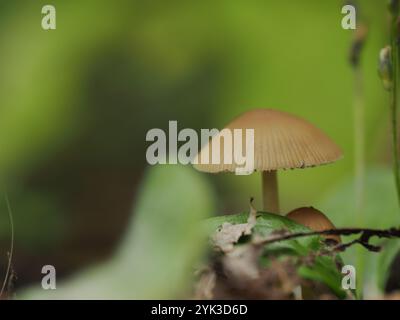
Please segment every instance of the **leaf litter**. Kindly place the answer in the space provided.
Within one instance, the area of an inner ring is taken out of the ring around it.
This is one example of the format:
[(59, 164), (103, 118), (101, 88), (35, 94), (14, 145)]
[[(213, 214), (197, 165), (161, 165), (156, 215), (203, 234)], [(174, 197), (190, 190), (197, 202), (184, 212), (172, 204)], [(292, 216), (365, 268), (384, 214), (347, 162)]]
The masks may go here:
[[(274, 239), (281, 236), (287, 236), (287, 230), (275, 230), (267, 236), (262, 236), (253, 231), (257, 221), (257, 212), (250, 201), (250, 210), (246, 223), (235, 223), (223, 222), (210, 237), (211, 244), (214, 249), (210, 260), (210, 264), (201, 270), (194, 291), (194, 298), (200, 299), (301, 299), (304, 291), (308, 298), (317, 298), (313, 293), (318, 292), (318, 297), (333, 299), (337, 298), (331, 292), (328, 287), (321, 283), (316, 283), (300, 277), (297, 272), (298, 262), (311, 264), (314, 258), (310, 256), (299, 259), (289, 256), (282, 258), (272, 256), (268, 257), (269, 266), (262, 265), (261, 260), (265, 253), (265, 246), (261, 245), (266, 239)], [(242, 236), (250, 236), (250, 241), (238, 244)]]
[[(349, 228), (319, 231), (312, 231), (302, 228), (292, 226), (285, 217), (263, 213), (257, 213), (250, 200), (250, 212), (246, 220), (244, 215), (230, 216), (225, 216), (225, 223), (220, 217), (216, 220), (220, 225), (211, 230), (216, 230), (210, 237), (210, 241), (213, 248), (209, 264), (199, 275), (194, 296), (206, 299), (354, 299), (354, 291), (344, 291), (341, 286), (342, 275), (340, 271), (343, 264), (338, 254), (357, 244), (369, 251), (374, 252), (380, 251), (381, 247), (369, 242), (372, 237), (393, 239), (400, 238), (400, 229), (396, 228), (382, 230), (355, 228)], [(347, 243), (328, 243), (323, 240), (322, 235), (357, 235), (359, 237)], [(247, 221), (242, 224), (237, 221)], [(304, 239), (314, 239), (309, 241)]]
[(234, 224), (225, 222), (213, 235), (211, 240), (214, 246), (222, 251), (226, 253), (231, 252), (234, 248), (234, 244), (236, 244), (241, 237), (245, 235), (251, 235), (253, 227), (256, 225), (256, 216), (257, 212), (251, 204), (250, 206), (250, 211), (248, 219), (246, 223), (238, 224)]

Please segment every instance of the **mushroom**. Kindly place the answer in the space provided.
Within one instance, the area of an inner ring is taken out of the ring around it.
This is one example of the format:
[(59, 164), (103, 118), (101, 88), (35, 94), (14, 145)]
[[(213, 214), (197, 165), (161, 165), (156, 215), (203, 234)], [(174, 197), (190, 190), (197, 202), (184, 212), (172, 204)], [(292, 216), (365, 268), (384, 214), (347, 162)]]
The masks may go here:
[[(312, 167), (333, 162), (341, 158), (342, 153), (339, 147), (325, 134), (319, 129), (305, 120), (285, 112), (272, 109), (255, 109), (240, 115), (224, 128), (232, 131), (236, 129), (254, 129), (254, 170), (262, 172), (262, 194), (264, 211), (272, 213), (279, 213), (277, 170)], [(226, 163), (222, 161), (218, 164), (208, 163), (200, 163), (201, 153), (207, 148), (208, 153), (214, 140), (223, 137), (222, 132), (212, 137), (210, 141), (202, 148), (195, 158), (194, 167), (200, 171), (215, 173), (227, 171), (234, 172), (239, 166), (235, 163)], [(219, 153), (224, 154), (222, 145)]]
[[(320, 211), (312, 207), (302, 207), (293, 210), (286, 215), (286, 217), (300, 224), (305, 226), (314, 231), (322, 231), (327, 230), (336, 229), (333, 223)], [(328, 242), (332, 242), (333, 244), (337, 244), (341, 242), (340, 235), (322, 235)]]

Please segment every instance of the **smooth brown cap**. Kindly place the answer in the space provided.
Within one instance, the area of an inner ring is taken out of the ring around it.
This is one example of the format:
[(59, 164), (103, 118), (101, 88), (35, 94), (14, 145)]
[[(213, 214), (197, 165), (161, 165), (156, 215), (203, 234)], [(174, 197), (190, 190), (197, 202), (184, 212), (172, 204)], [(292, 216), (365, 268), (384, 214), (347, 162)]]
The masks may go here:
[[(307, 227), (312, 230), (317, 231), (322, 231), (327, 230), (336, 229), (333, 223), (320, 211), (312, 207), (302, 207), (293, 210), (286, 215), (286, 217), (298, 223)], [(324, 238), (332, 240), (337, 243), (341, 242), (340, 236), (336, 235), (323, 235)]]
[[(342, 157), (342, 152), (338, 146), (323, 132), (318, 128), (303, 119), (285, 112), (272, 109), (256, 109), (247, 112), (241, 115), (228, 124), (225, 128), (230, 130), (233, 137), (233, 129), (250, 129), (254, 129), (254, 169), (257, 171), (270, 171), (280, 169), (287, 169), (311, 167), (334, 162)], [(216, 172), (228, 171), (233, 172), (238, 166), (234, 163), (230, 164), (226, 164), (221, 160), (220, 164), (203, 164), (194, 162), (194, 167), (201, 171), (217, 173)], [(201, 155), (205, 148), (209, 148), (211, 155), (211, 144), (214, 139), (220, 139), (222, 134), (218, 134), (212, 138), (208, 144), (204, 146), (195, 159), (200, 163)], [(245, 154), (245, 130), (242, 138), (243, 148), (243, 154)], [(223, 148), (224, 144), (223, 139), (221, 139), (221, 158), (223, 160)]]

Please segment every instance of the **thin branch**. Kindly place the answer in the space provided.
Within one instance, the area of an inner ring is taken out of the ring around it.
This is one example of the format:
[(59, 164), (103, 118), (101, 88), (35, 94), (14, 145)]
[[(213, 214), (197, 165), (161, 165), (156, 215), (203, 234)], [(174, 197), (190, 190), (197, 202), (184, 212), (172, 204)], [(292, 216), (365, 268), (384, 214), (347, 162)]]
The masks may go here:
[(354, 235), (360, 234), (360, 237), (348, 243), (338, 244), (332, 247), (332, 251), (343, 251), (349, 247), (353, 245), (358, 243), (364, 247), (369, 251), (376, 252), (380, 251), (381, 247), (370, 244), (369, 241), (371, 237), (386, 238), (400, 238), (400, 228), (393, 228), (381, 230), (375, 229), (351, 228), (344, 228), (340, 229), (335, 229), (320, 231), (300, 232), (294, 233), (284, 230), (274, 233), (269, 236), (265, 238), (255, 240), (254, 243), (256, 245), (264, 245), (287, 240), (312, 236), (323, 235), (341, 235), (345, 236)]
[(12, 262), (14, 246), (14, 227), (13, 216), (9, 200), (8, 195), (9, 194), (5, 193), (5, 199), (7, 207), (9, 217), (11, 232), (10, 250), (8, 256), (8, 263), (5, 277), (0, 292), (0, 298), (1, 298), (7, 283), (7, 281), (9, 278)]

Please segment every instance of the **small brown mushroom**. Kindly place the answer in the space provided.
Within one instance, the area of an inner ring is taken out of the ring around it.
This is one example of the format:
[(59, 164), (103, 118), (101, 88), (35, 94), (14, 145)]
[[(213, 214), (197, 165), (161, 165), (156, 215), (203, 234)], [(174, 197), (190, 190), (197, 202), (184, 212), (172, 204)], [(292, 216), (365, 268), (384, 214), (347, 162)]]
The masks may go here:
[[(286, 215), (286, 217), (300, 224), (305, 226), (314, 231), (322, 231), (327, 230), (336, 229), (333, 223), (320, 211), (312, 207), (302, 207), (293, 210)], [(333, 244), (337, 244), (341, 242), (340, 235), (322, 235), (329, 242), (327, 243), (333, 242)]]
[[(285, 112), (271, 109), (255, 109), (240, 115), (224, 128), (232, 131), (236, 129), (254, 129), (254, 171), (262, 171), (262, 192), (264, 212), (279, 213), (277, 170), (312, 167), (333, 162), (341, 158), (342, 153), (339, 147), (319, 129), (305, 120)], [(208, 163), (200, 163), (201, 153), (205, 151), (210, 152), (213, 141), (217, 139), (222, 140), (224, 136), (220, 133), (213, 137), (203, 148), (197, 156), (194, 167), (201, 171), (215, 173), (228, 171), (233, 173), (239, 166), (235, 163), (226, 163), (222, 161), (218, 164)], [(219, 151), (222, 160), (224, 154), (223, 144)]]

